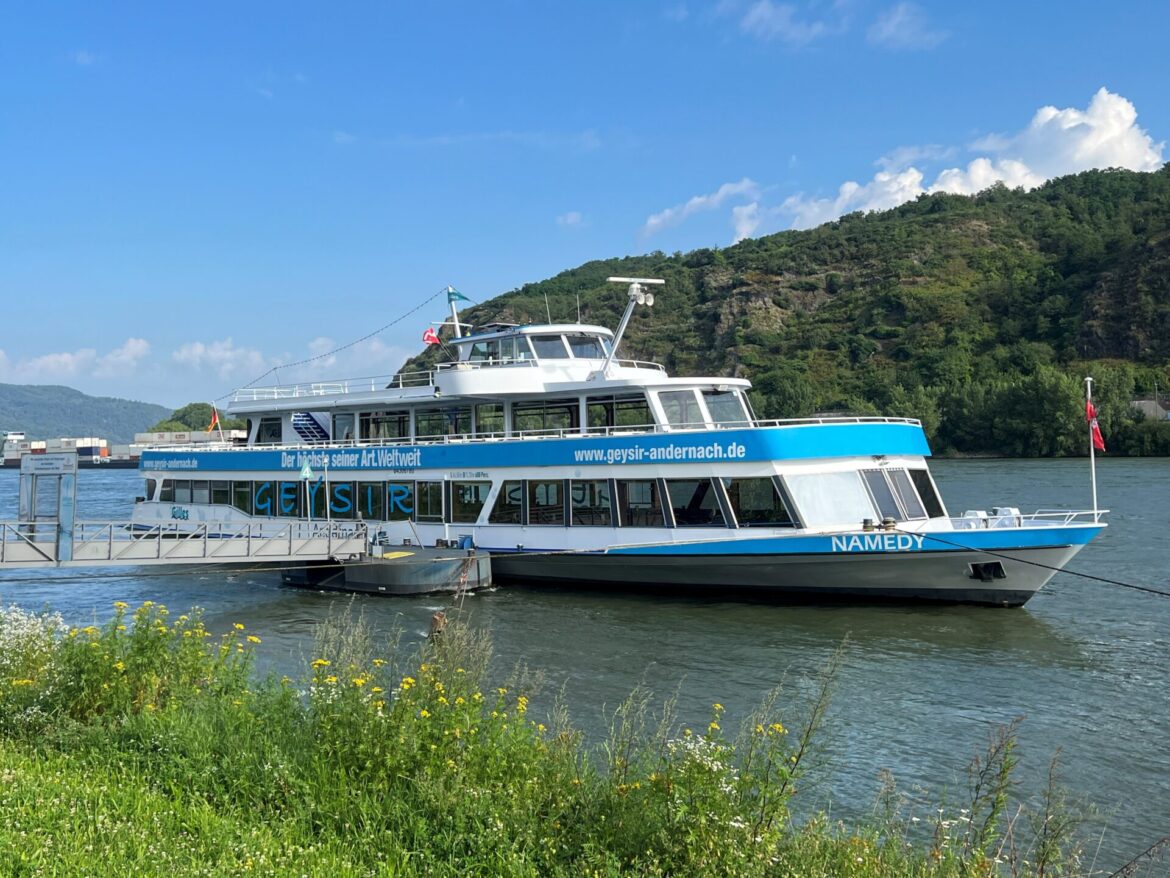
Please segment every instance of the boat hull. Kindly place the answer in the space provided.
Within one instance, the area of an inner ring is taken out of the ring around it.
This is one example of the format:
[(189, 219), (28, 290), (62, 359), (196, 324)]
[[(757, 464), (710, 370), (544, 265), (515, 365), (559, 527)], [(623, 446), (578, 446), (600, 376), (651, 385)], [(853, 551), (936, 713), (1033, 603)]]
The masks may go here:
[(457, 593), (491, 587), (493, 572), (490, 558), (486, 553), (464, 550), (412, 547), (408, 550), (390, 551), (382, 557), (373, 556), (351, 561), (290, 565), (281, 570), (282, 582), (290, 586), (334, 591), (401, 596), (438, 593)]
[(500, 584), (555, 585), (623, 589), (799, 601), (921, 601), (1007, 607), (1021, 607), (1065, 564), (1081, 549), (1080, 544), (1005, 550), (992, 555), (976, 551), (945, 551), (835, 555), (795, 555), (727, 554), (701, 559), (692, 554), (585, 554), (493, 553), (493, 575)]

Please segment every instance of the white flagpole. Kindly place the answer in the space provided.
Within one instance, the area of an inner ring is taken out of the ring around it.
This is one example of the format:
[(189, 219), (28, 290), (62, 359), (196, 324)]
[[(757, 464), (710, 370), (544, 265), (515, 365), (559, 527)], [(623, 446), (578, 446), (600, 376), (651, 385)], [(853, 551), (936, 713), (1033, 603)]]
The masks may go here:
[[(1093, 430), (1092, 419), (1087, 419), (1087, 423), (1090, 458), (1092, 497), (1094, 519), (1095, 523), (1099, 519), (1098, 512), (1097, 485), (1095, 467), (1095, 445), (1093, 439)], [(1086, 400), (1087, 406), (1092, 403), (1092, 384), (1093, 380), (1090, 376), (1085, 378), (1086, 390)]]

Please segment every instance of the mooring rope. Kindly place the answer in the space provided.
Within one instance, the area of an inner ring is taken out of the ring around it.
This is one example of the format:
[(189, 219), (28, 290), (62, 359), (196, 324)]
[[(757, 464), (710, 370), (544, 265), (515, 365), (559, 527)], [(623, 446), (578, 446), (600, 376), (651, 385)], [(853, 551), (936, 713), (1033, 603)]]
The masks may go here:
[(1085, 579), (1160, 596), (1170, 598), (1170, 591), (1165, 591), (1154, 588), (1063, 568), (992, 550), (963, 545), (926, 532), (909, 531), (895, 528), (895, 532), (921, 537), (961, 550), (983, 554), (988, 556), (1025, 564), (1052, 571), (1079, 577)]

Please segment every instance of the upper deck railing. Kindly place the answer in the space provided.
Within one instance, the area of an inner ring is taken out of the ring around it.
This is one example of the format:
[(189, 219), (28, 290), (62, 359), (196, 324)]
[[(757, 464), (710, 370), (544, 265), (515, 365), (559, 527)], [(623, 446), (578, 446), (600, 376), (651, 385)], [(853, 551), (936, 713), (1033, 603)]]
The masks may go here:
[(712, 425), (705, 423), (691, 423), (670, 425), (644, 424), (514, 431), (510, 434), (498, 432), (465, 433), (408, 437), (378, 437), (285, 444), (281, 443), (246, 446), (223, 443), (203, 443), (187, 445), (166, 445), (151, 450), (185, 453), (195, 451), (300, 450), (311, 448), (316, 450), (423, 445), (469, 444), (495, 442), (510, 442), (537, 439), (575, 439), (628, 435), (663, 434), (675, 435), (716, 430), (755, 429), (817, 425), (880, 424), (899, 424), (921, 427), (921, 422), (915, 419), (877, 416), (841, 416), (794, 419), (778, 419), (722, 422)]
[[(230, 402), (256, 402), (343, 395), (351, 393), (366, 393), (388, 390), (434, 386), (436, 374), (449, 371), (477, 370), (487, 368), (530, 368), (568, 364), (600, 364), (601, 361), (570, 359), (547, 360), (542, 362), (532, 359), (486, 359), (440, 363), (433, 369), (392, 374), (293, 384), (236, 389)], [(615, 364), (621, 367), (665, 372), (665, 367), (655, 362), (634, 360), (615, 360)]]

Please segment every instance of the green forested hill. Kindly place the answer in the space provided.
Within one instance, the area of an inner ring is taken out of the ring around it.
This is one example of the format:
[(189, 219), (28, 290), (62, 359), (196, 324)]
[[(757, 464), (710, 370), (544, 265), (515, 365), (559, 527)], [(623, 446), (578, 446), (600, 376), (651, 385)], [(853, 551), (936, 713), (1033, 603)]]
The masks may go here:
[[(1139, 424), (1128, 403), (1132, 394), (1170, 386), (1170, 170), (1169, 165), (1158, 172), (1097, 171), (1061, 178), (1030, 192), (995, 187), (971, 198), (937, 193), (880, 214), (853, 214), (809, 231), (786, 231), (725, 248), (594, 261), (461, 312), (468, 321), (544, 322), (547, 304), (554, 320), (575, 319), (579, 295), (582, 319), (614, 327), (626, 300), (621, 289), (604, 281), (610, 275), (665, 277), (667, 284), (653, 309), (639, 309), (623, 343), (623, 356), (660, 360), (674, 373), (742, 375), (753, 380), (757, 413), (770, 417), (802, 416), (825, 410), (910, 415), (923, 419), (936, 450), (1021, 455), (1075, 454), (1085, 448), (1082, 378), (1093, 374), (1103, 430), (1113, 452), (1170, 454), (1170, 425)], [(404, 368), (416, 368), (438, 352), (432, 351)]]
[(135, 433), (146, 431), (151, 424), (170, 414), (170, 409), (157, 405), (115, 398), (89, 396), (68, 387), (48, 385), (18, 385), (0, 384), (0, 433), (12, 430), (24, 431), (30, 438), (91, 437), (105, 438), (112, 443), (127, 443), (132, 441)]

